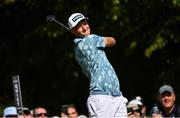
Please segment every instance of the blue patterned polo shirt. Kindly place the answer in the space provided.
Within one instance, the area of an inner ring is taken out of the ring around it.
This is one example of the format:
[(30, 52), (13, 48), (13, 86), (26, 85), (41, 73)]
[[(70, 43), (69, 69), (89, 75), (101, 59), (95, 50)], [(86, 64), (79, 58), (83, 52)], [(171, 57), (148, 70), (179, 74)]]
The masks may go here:
[(83, 72), (90, 80), (90, 91), (99, 91), (106, 92), (110, 93), (114, 95), (119, 95), (121, 94), (120, 89), (119, 81), (117, 76), (112, 66), (108, 60), (104, 51), (105, 45), (103, 41), (104, 38), (100, 36), (93, 34), (90, 35), (82, 38), (78, 38), (74, 39), (74, 43), (75, 45), (74, 49), (75, 53), (75, 57), (78, 63), (81, 67)]

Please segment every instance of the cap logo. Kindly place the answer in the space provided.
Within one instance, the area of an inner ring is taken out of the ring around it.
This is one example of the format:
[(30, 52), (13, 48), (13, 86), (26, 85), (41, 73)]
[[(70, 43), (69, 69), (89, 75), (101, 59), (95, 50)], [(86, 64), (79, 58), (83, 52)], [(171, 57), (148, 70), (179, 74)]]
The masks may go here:
[(79, 19), (79, 18), (83, 18), (83, 16), (81, 15), (76, 15), (72, 20), (73, 22), (77, 22), (75, 21)]

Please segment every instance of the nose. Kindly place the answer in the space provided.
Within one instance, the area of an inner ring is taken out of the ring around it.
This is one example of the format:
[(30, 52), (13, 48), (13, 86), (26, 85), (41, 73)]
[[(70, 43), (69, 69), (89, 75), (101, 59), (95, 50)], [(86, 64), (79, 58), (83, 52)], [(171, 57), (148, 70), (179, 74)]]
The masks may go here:
[(82, 29), (85, 30), (86, 29), (85, 25), (82, 25)]
[(169, 98), (170, 97), (166, 96), (164, 98), (165, 102), (167, 102)]

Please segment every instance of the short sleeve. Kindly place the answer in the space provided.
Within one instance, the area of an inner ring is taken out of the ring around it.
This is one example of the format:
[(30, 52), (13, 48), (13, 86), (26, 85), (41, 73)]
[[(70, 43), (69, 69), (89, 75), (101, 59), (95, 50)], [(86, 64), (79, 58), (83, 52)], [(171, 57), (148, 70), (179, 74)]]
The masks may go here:
[(93, 36), (92, 34), (94, 41), (93, 39), (95, 46), (96, 44), (96, 47), (100, 48), (98, 47), (103, 48), (105, 47), (104, 41), (104, 37), (93, 34)]

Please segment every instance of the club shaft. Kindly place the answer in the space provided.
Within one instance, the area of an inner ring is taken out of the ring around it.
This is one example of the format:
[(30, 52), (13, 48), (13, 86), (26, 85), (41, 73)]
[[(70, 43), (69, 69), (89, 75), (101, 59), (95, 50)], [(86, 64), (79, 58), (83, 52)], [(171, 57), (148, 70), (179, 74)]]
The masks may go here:
[(60, 22), (55, 19), (52, 20), (62, 26), (68, 30), (71, 30), (69, 28)]

